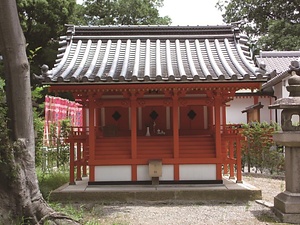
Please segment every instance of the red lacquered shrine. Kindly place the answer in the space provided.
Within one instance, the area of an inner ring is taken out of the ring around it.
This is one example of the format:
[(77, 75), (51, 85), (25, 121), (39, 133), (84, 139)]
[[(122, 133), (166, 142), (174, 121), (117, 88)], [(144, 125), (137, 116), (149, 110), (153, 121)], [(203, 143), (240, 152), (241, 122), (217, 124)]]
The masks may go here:
[(86, 26), (68, 26), (66, 36), (61, 37), (61, 46), (56, 65), (50, 70), (44, 65), (41, 76), (44, 84), (48, 84), (53, 92), (70, 92), (83, 107), (84, 127), (73, 127), (69, 138), (70, 146), (70, 183), (73, 184), (83, 176), (89, 175), (89, 184), (124, 183), (147, 183), (159, 178), (159, 183), (222, 183), (222, 173), (229, 173), (230, 177), (236, 177), (237, 182), (241, 182), (241, 160), (240, 143), (241, 137), (233, 125), (226, 125), (226, 108), (228, 103), (239, 89), (259, 89), (262, 82), (266, 82), (266, 76), (264, 71), (254, 66), (243, 38), (238, 29), (232, 26), (104, 26), (100, 27)]

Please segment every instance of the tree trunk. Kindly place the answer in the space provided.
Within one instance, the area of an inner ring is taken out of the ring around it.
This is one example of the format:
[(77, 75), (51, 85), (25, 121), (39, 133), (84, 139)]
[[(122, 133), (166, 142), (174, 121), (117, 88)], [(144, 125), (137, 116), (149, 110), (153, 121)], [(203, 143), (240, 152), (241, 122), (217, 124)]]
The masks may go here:
[(10, 146), (0, 146), (0, 218), (1, 224), (13, 224), (20, 223), (21, 220), (34, 224), (40, 224), (47, 218), (63, 218), (63, 216), (57, 214), (50, 208), (41, 195), (38, 184), (35, 168), (35, 146), (31, 95), (29, 63), (26, 54), (26, 42), (20, 24), (15, 0), (0, 0), (0, 51), (3, 56), (5, 69), (6, 93), (8, 109), (10, 134), (9, 137)]

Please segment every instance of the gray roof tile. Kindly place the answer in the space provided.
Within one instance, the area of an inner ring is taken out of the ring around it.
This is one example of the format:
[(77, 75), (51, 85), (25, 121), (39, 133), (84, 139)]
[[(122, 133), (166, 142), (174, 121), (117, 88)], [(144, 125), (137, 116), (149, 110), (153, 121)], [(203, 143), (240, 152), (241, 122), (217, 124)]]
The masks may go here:
[(300, 51), (261, 51), (259, 56), (256, 56), (255, 59), (258, 64), (265, 64), (267, 72), (271, 74), (271, 79), (262, 85), (262, 88), (265, 89), (273, 86), (282, 81), (282, 80), (290, 75), (291, 65), (292, 61), (299, 61), (300, 59)]
[(266, 70), (271, 73), (271, 72), (276, 71), (277, 74), (283, 73), (283, 72), (287, 71), (290, 65), (291, 61), (300, 59), (300, 51), (261, 51), (260, 55), (256, 57), (256, 61), (259, 63), (264, 63), (266, 66)]
[(239, 31), (231, 26), (102, 26), (98, 27), (80, 26), (69, 26), (66, 36), (61, 37), (61, 47), (54, 68), (43, 74), (45, 83), (105, 83), (128, 82), (147, 82), (154, 81), (158, 82), (173, 81), (203, 82), (254, 81), (266, 81), (265, 71), (257, 68), (248, 56), (248, 48), (244, 45), (244, 41), (240, 41)]

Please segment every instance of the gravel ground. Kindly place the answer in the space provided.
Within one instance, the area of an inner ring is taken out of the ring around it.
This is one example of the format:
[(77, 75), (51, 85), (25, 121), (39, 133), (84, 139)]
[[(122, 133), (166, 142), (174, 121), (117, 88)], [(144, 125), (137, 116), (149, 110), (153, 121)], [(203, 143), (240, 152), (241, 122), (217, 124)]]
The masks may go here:
[[(254, 201), (249, 202), (233, 202), (229, 203), (223, 202), (202, 202), (189, 204), (187, 203), (155, 203), (127, 204), (106, 205), (88, 204), (80, 207), (85, 212), (90, 212), (87, 214), (85, 213), (85, 220), (93, 221), (92, 224), (115, 225), (179, 225), (193, 225), (197, 224), (201, 225), (238, 224), (256, 225), (257, 224), (280, 224), (272, 212), (271, 209)], [(262, 177), (245, 175), (243, 181), (261, 189), (263, 200), (273, 204), (273, 198), (285, 189), (285, 184), (284, 180), (278, 179), (273, 179)]]

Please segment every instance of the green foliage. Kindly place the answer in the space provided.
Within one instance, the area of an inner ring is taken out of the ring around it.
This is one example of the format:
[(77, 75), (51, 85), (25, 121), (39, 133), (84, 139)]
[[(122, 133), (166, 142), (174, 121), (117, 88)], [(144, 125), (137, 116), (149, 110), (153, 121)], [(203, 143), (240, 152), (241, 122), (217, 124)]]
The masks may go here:
[[(50, 206), (55, 210), (62, 213), (67, 215), (73, 218), (78, 221), (82, 221), (82, 220), (84, 216), (84, 212), (82, 206), (76, 207), (71, 204), (63, 205), (65, 204), (58, 203), (52, 202), (54, 203), (50, 203)], [(84, 224), (83, 222), (82, 224)]]
[(83, 204), (71, 203), (65, 204), (53, 202), (51, 202), (50, 205), (52, 208), (58, 212), (61, 212), (73, 218), (78, 221), (82, 224), (87, 225), (97, 225), (108, 224), (117, 225), (117, 224), (121, 225), (129, 224), (128, 222), (120, 220), (119, 218), (115, 218), (111, 221), (109, 220), (104, 222), (104, 223), (99, 221), (99, 219), (103, 217), (103, 208), (101, 204), (89, 204), (91, 203)]
[[(7, 117), (7, 107), (5, 99), (4, 82), (5, 81), (0, 78), (0, 130), (1, 130), (0, 134), (1, 148), (8, 142), (8, 137), (7, 122), (8, 118)], [(0, 159), (1, 161), (1, 157)]]
[(85, 15), (85, 7), (83, 5), (77, 4), (76, 4), (74, 8), (74, 12), (69, 19), (70, 22), (68, 23), (78, 25), (82, 25), (86, 24), (86, 19), (84, 15)]
[(54, 167), (58, 168), (62, 167), (66, 167), (69, 161), (69, 154), (70, 148), (69, 143), (66, 142), (67, 137), (68, 138), (71, 127), (71, 124), (69, 119), (64, 119), (66, 120), (60, 120), (58, 124), (56, 123), (51, 124), (50, 129), (50, 145), (46, 152), (44, 148), (43, 153), (44, 157), (43, 162), (47, 161), (47, 166), (43, 168), (49, 170)]
[(249, 124), (244, 124), (242, 127), (242, 133), (246, 139), (245, 143), (242, 146), (242, 158), (243, 164), (249, 166), (247, 168), (254, 167), (261, 172), (265, 172), (267, 170), (272, 174), (275, 172), (279, 173), (283, 171), (284, 156), (281, 149), (276, 146), (272, 138), (272, 134), (279, 129), (276, 123), (267, 124), (269, 123), (262, 123), (254, 122)]
[(33, 63), (34, 62), (34, 58), (36, 57), (39, 50), (41, 50), (42, 47), (38, 47), (32, 50), (29, 50), (28, 59), (30, 63)]
[(69, 181), (69, 175), (68, 171), (51, 171), (50, 173), (46, 173), (41, 170), (37, 169), (37, 173), (40, 190), (44, 198), (44, 199), (48, 199), (50, 192), (65, 184)]
[(0, 132), (0, 144), (1, 142), (0, 149), (0, 169), (2, 170), (6, 167), (7, 161), (7, 152), (9, 148), (9, 134), (7, 126), (8, 119), (7, 112), (7, 107), (5, 99), (5, 95), (4, 86), (5, 86), (4, 79), (3, 81), (0, 77)]
[(32, 92), (32, 98), (34, 103), (33, 106), (33, 117), (35, 136), (35, 162), (37, 167), (42, 165), (43, 161), (43, 153), (42, 149), (43, 143), (44, 127), (44, 123), (43, 116), (41, 115), (43, 112), (44, 104), (38, 104), (39, 100), (44, 98), (42, 94), (45, 88), (41, 87), (35, 87), (33, 91)]
[(163, 25), (171, 24), (171, 20), (168, 16), (160, 17), (158, 8), (163, 7), (163, 0), (117, 0), (113, 1), (107, 0), (86, 0), (83, 5), (85, 10), (85, 18), (86, 24), (93, 25), (149, 25), (147, 24), (156, 25), (160, 24)]
[(69, 17), (73, 14), (74, 8), (76, 4), (76, 0), (17, 0), (18, 10), (22, 26), (26, 39), (29, 43), (30, 49), (36, 49), (37, 47), (44, 46), (48, 43), (51, 38), (56, 38), (65, 31), (64, 24), (68, 22)]
[[(18, 165), (15, 164), (14, 159), (15, 155), (20, 154), (20, 151), (18, 151), (19, 147), (17, 142), (13, 145), (10, 140), (9, 137), (8, 121), (9, 121), (7, 113), (8, 113), (8, 110), (6, 100), (5, 92), (4, 88), (5, 84), (4, 80), (0, 78), (0, 144), (1, 142), (0, 149), (0, 170), (2, 171), (1, 175), (6, 177), (0, 177), (0, 180), (4, 183), (11, 184), (14, 180), (15, 182), (16, 174), (17, 176)], [(12, 182), (7, 182), (10, 181)]]
[(296, 24), (292, 24), (287, 22), (283, 20), (278, 20), (274, 21), (270, 21), (269, 30), (268, 34), (261, 37), (260, 38), (258, 42), (258, 47), (264, 50), (272, 50), (274, 49), (282, 51), (299, 50), (300, 48), (300, 38), (299, 40), (300, 32), (300, 23)]
[(38, 114), (36, 110), (33, 110), (34, 123), (35, 139), (35, 160), (36, 166), (41, 166), (42, 164), (43, 158), (42, 160), (43, 156), (42, 148), (43, 144), (44, 126), (44, 121)]
[(247, 33), (252, 39), (259, 37), (259, 47), (263, 50), (299, 50), (300, 46), (299, 40), (296, 39), (300, 36), (300, 7), (299, 2), (295, 1), (277, 0), (233, 0), (229, 1), (225, 0), (218, 0), (217, 7), (224, 12), (223, 17), (224, 22), (229, 23), (240, 21), (246, 22), (240, 24), (241, 29)]
[[(158, 24), (170, 24), (171, 20), (168, 16), (160, 17), (158, 8), (163, 7), (163, 0), (86, 0), (83, 5), (76, 4), (76, 0), (17, 0), (18, 10), (21, 24), (26, 40), (28, 44), (27, 48), (27, 52), (30, 62), (31, 73), (40, 74), (40, 68), (43, 64), (47, 64), (51, 69), (54, 65), (59, 45), (58, 41), (58, 37), (65, 34), (65, 24), (88, 25), (109, 25)], [(32, 85), (37, 85), (33, 79)]]
[[(59, 36), (65, 33), (65, 24), (69, 23), (74, 11), (76, 0), (17, 0), (18, 11), (21, 24), (26, 40), (28, 44), (27, 51), (28, 56), (32, 51), (37, 54), (32, 63), (31, 61), (31, 71), (35, 73), (40, 73), (40, 66), (44, 64), (53, 65), (56, 57), (58, 44), (57, 40)], [(38, 52), (36, 51), (38, 48), (42, 48)]]

